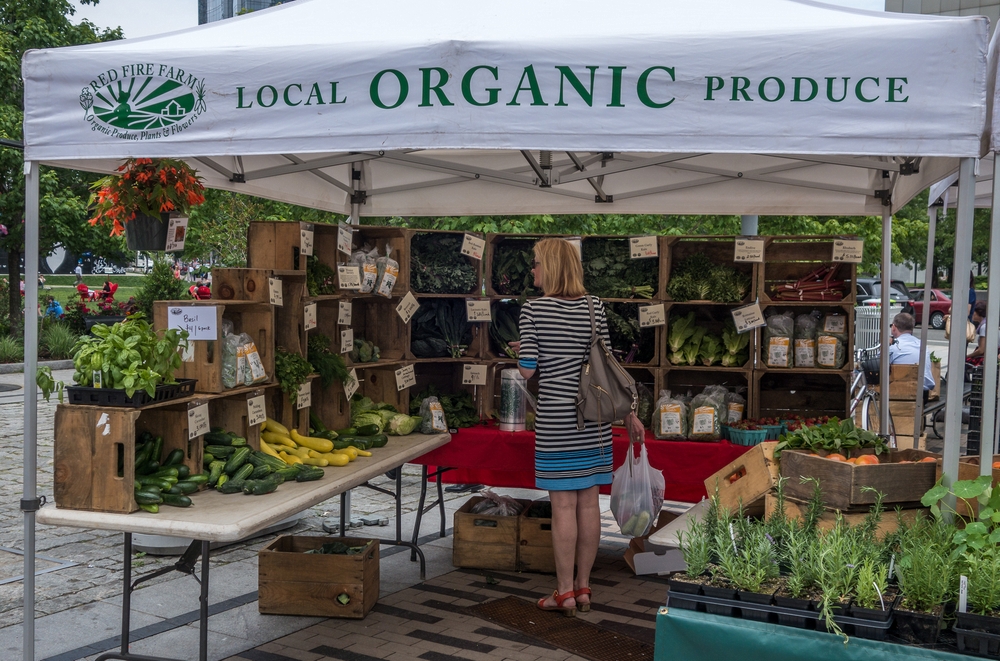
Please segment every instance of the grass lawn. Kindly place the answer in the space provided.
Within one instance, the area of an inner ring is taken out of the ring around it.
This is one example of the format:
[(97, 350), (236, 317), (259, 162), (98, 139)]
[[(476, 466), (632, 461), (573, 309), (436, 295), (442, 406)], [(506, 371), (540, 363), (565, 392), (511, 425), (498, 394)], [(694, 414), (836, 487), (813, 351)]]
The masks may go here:
[[(125, 274), (119, 275), (83, 275), (83, 282), (92, 290), (102, 290), (106, 277), (119, 285), (115, 295), (115, 300), (123, 302), (136, 295), (143, 286), (146, 276), (142, 275)], [(74, 303), (80, 300), (76, 287), (76, 275), (47, 275), (45, 283), (45, 293), (54, 296), (64, 307), (69, 303)]]

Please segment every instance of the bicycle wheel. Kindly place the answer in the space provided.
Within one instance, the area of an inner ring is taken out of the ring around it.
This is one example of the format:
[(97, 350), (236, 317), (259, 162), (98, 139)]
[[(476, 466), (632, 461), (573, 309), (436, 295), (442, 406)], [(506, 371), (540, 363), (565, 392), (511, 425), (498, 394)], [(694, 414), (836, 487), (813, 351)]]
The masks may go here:
[(889, 418), (888, 430), (883, 431), (882, 428), (880, 410), (877, 393), (870, 392), (866, 393), (860, 405), (861, 415), (861, 425), (863, 429), (888, 438), (890, 447), (896, 447), (896, 436), (893, 421), (890, 413)]

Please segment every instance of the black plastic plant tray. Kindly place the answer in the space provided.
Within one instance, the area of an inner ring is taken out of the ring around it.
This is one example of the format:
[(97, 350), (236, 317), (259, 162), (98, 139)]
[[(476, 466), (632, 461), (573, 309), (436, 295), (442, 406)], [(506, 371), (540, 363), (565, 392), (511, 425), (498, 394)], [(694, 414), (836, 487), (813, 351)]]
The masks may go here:
[(952, 630), (956, 637), (957, 646), (959, 651), (965, 654), (980, 656), (987, 658), (1000, 659), (1000, 634), (996, 634), (966, 629), (953, 625)]
[(68, 395), (68, 403), (79, 405), (138, 408), (147, 405), (180, 398), (194, 394), (197, 380), (193, 379), (178, 379), (177, 383), (171, 384), (163, 384), (157, 387), (152, 398), (143, 390), (136, 390), (131, 397), (127, 397), (125, 389), (97, 388), (78, 386), (69, 386), (65, 388)]

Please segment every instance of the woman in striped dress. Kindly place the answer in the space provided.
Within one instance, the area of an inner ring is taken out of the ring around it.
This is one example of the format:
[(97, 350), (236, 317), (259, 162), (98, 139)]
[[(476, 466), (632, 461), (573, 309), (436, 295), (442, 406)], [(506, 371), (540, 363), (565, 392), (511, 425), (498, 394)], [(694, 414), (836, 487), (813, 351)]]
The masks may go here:
[[(548, 490), (552, 506), (553, 545), (558, 585), (553, 595), (537, 602), (540, 609), (563, 611), (567, 616), (590, 609), (590, 573), (596, 557), (600, 539), (599, 486), (612, 483), (612, 444), (611, 423), (586, 423), (583, 429), (577, 429), (576, 399), (582, 365), (588, 355), (592, 329), (579, 251), (564, 239), (549, 238), (539, 241), (534, 248), (534, 284), (543, 290), (545, 296), (523, 305), (520, 318), (519, 369), (524, 378), (531, 378), (537, 371), (539, 376), (538, 408), (535, 426), (535, 467), (537, 488)], [(594, 298), (595, 319), (600, 337), (611, 346), (603, 304)], [(632, 433), (643, 434), (642, 424), (631, 412), (625, 422)]]

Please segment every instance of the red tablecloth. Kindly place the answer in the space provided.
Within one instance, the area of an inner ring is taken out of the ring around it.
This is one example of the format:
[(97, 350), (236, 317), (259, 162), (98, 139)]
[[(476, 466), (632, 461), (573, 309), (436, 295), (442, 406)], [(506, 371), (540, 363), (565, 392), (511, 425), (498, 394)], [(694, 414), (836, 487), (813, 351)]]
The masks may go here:
[[(502, 432), (494, 425), (461, 429), (452, 435), (451, 442), (410, 462), (430, 466), (450, 467), (454, 469), (443, 474), (443, 481), (450, 483), (483, 484), (490, 486), (518, 488), (535, 488), (534, 469), (534, 432)], [(656, 440), (647, 432), (646, 445), (651, 465), (662, 471), (665, 479), (665, 499), (696, 503), (706, 494), (703, 480), (750, 449), (723, 441), (714, 443), (669, 441)], [(624, 428), (615, 428), (613, 435), (613, 457), (615, 469), (623, 464), (628, 442)], [(609, 486), (601, 489), (605, 493), (611, 492)]]

